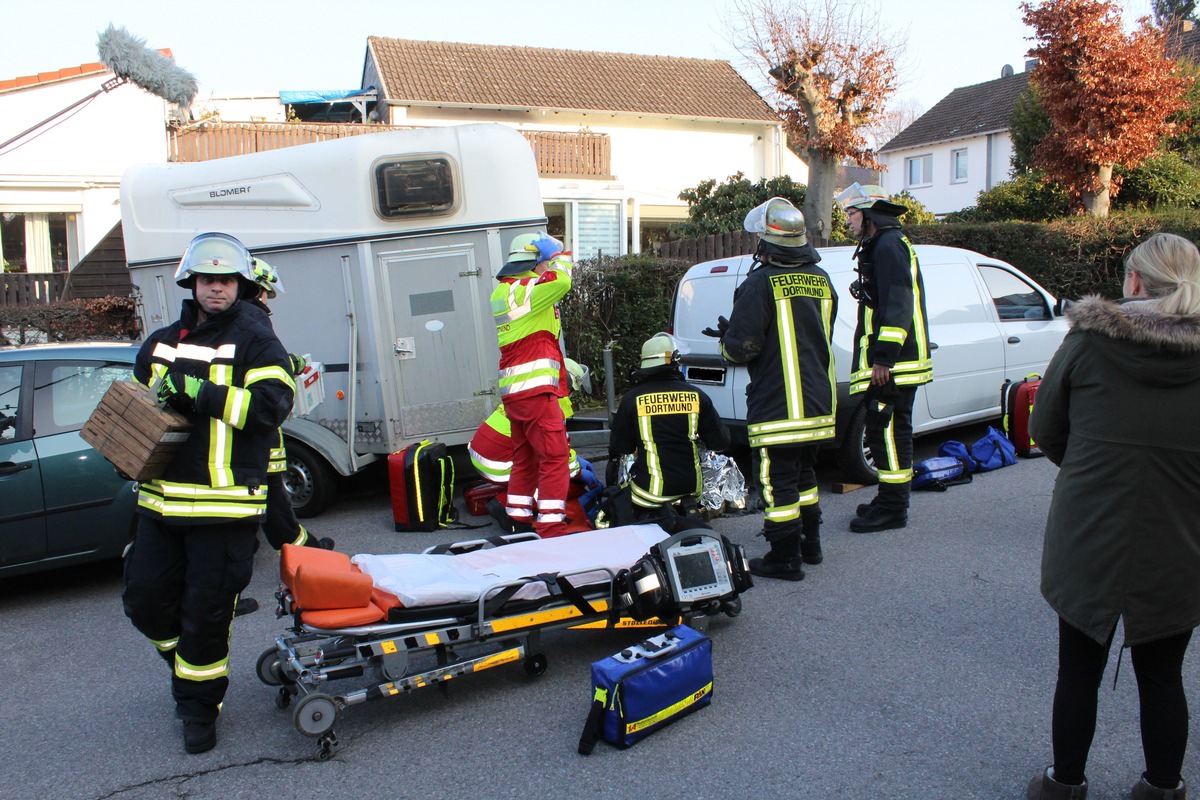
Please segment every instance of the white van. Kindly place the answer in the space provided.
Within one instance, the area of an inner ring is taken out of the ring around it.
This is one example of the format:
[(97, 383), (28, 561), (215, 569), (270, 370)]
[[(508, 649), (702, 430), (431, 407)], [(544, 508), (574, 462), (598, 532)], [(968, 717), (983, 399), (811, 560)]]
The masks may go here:
[(145, 331), (174, 322), (187, 293), (172, 280), (178, 260), (192, 237), (207, 230), (234, 234), (257, 256), (276, 267), (286, 291), (271, 302), (273, 327), (289, 352), (309, 355), (324, 366), (324, 400), (284, 423), (289, 468), (286, 482), (299, 515), (318, 513), (336, 491), (336, 474), (350, 475), (376, 459), (426, 438), (464, 445), (498, 403), (496, 389), (499, 352), (489, 299), (512, 238), (546, 226), (535, 160), (527, 141), (513, 129), (495, 123), (377, 133), (197, 163), (138, 165), (124, 173), (120, 190), (125, 251)]
[[(920, 435), (971, 422), (998, 418), (1000, 411), (1000, 391), (1005, 379), (1019, 380), (1031, 373), (1042, 373), (1068, 330), (1062, 303), (1018, 269), (1005, 262), (959, 248), (917, 244), (916, 249), (924, 279), (935, 380), (919, 388), (914, 408), (914, 434)], [(709, 394), (723, 419), (745, 443), (747, 369), (724, 361), (718, 351), (718, 341), (700, 332), (731, 312), (734, 291), (752, 268), (752, 256), (746, 255), (700, 263), (690, 268), (678, 284), (672, 308), (673, 333), (691, 348), (683, 358), (686, 378)], [(839, 311), (833, 335), (838, 386), (838, 460), (848, 481), (873, 484), (878, 477), (863, 443), (865, 409), (860, 408), (860, 395), (849, 397), (849, 372), (858, 307), (848, 289), (855, 277), (852, 247), (820, 248), (821, 266), (828, 272), (839, 299)]]

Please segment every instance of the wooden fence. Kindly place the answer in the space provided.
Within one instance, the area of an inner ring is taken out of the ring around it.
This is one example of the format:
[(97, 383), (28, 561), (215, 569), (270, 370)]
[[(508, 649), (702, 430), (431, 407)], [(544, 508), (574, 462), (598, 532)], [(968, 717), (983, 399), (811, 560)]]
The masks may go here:
[[(402, 126), (326, 123), (227, 123), (213, 121), (186, 128), (169, 129), (170, 160), (176, 162), (198, 162), (224, 157), (258, 152), (352, 136), (413, 128)], [(533, 150), (539, 174), (544, 176), (571, 177), (612, 180), (611, 167), (611, 141), (608, 135), (588, 132), (521, 131)]]
[(265, 151), (364, 134), (410, 129), (406, 126), (323, 123), (239, 123), (205, 122), (193, 127), (169, 130), (170, 160), (177, 162), (198, 162), (224, 157)]
[(68, 274), (64, 272), (38, 273), (11, 273), (5, 272), (0, 277), (0, 306), (47, 304), (61, 300)]
[(661, 257), (688, 261), (692, 263), (698, 263), (711, 260), (753, 253), (757, 247), (758, 235), (744, 231), (735, 231), (696, 238), (659, 242), (653, 245), (655, 254)]

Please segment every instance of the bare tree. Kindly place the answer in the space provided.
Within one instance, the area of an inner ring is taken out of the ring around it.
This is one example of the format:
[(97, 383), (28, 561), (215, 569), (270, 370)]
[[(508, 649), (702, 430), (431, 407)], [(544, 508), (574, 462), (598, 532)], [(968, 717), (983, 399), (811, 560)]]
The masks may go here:
[(906, 98), (889, 104), (886, 111), (874, 122), (866, 126), (866, 131), (876, 150), (884, 146), (924, 114), (926, 110), (920, 102), (912, 98)]
[(734, 47), (769, 77), (770, 99), (776, 105), (790, 138), (801, 143), (804, 160), (810, 169), (804, 209), (810, 240), (823, 245), (829, 238), (837, 165), (845, 159), (864, 167), (879, 169), (881, 164), (866, 138), (869, 127), (885, 115), (885, 102), (897, 87), (896, 61), (904, 51), (900, 41), (889, 38), (883, 30), (877, 3), (854, 0), (742, 0), (734, 4), (743, 26), (732, 34)]

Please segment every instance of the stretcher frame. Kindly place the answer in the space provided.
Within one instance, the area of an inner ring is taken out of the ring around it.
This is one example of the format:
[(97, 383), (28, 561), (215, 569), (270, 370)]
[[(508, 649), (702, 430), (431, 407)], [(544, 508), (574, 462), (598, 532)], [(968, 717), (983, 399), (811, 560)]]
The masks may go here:
[[(278, 688), (275, 703), (282, 710), (294, 705), (294, 724), (302, 734), (317, 739), (317, 760), (331, 758), (339, 743), (333, 727), (343, 709), (370, 701), (391, 698), (436, 684), (445, 692), (449, 680), (520, 661), (526, 674), (535, 678), (547, 671), (548, 659), (541, 649), (541, 632), (565, 628), (593, 628), (668, 627), (683, 621), (704, 630), (712, 609), (665, 619), (635, 620), (628, 616), (628, 598), (622, 599), (615, 572), (607, 567), (587, 567), (492, 584), (474, 603), (411, 609), (405, 613), (420, 617), (427, 609), (429, 618), (330, 629), (314, 627), (303, 622), (286, 583), (276, 593), (278, 617), (292, 616), (292, 624), (259, 658), (255, 669), (262, 683)], [(459, 553), (538, 537), (534, 534), (516, 534), (461, 542), (424, 551)], [(522, 585), (544, 582), (551, 595), (537, 600), (508, 600)], [(576, 588), (571, 579), (589, 573), (604, 573), (606, 579)], [(740, 596), (721, 604), (720, 612), (732, 617), (741, 612)], [(355, 688), (339, 689), (332, 685), (353, 678), (367, 679)]]

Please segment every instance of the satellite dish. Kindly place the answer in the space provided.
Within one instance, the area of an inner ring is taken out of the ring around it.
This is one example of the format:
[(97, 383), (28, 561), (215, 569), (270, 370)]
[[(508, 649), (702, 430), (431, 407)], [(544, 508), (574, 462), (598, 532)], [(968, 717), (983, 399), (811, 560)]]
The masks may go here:
[(1001, 78), (1008, 78), (1014, 76), (1014, 70), (1012, 66), (1006, 63), (1002, 68), (1001, 73)]

